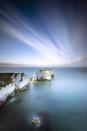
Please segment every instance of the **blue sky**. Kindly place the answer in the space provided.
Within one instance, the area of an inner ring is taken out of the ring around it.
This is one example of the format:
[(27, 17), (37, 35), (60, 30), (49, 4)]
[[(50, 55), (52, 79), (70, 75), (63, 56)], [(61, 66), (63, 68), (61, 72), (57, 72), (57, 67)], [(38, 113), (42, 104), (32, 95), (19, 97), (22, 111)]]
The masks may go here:
[(61, 2), (57, 0), (51, 1), (47, 0), (35, 0), (37, 1), (31, 0), (25, 3), (23, 0), (18, 2), (13, 0), (13, 2), (9, 1), (3, 3), (0, 8), (0, 63), (5, 63), (20, 64), (38, 66), (50, 66), (48, 65), (57, 66), (87, 66), (87, 58), (86, 60), (87, 54), (86, 50), (87, 48), (87, 40), (86, 36), (87, 32), (86, 26), (87, 28), (87, 17), (86, 15), (87, 11), (86, 7), (86, 3), (82, 2), (78, 1), (80, 0), (75, 1), (71, 1)]

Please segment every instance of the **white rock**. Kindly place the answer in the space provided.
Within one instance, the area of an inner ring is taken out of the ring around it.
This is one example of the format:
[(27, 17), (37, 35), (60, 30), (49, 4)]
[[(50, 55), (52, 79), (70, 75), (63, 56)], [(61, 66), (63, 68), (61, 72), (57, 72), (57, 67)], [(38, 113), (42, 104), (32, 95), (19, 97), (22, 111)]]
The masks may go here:
[(1, 90), (0, 91), (0, 102), (1, 102), (5, 101), (7, 97), (11, 95), (15, 90), (15, 85), (14, 84), (10, 84), (8, 85), (4, 88)]
[[(14, 73), (11, 77), (12, 79), (12, 83), (6, 86), (0, 90), (0, 104), (4, 102), (8, 97), (8, 96), (12, 96), (10, 95), (14, 94), (15, 90), (17, 89), (22, 90), (26, 88), (26, 86), (29, 86), (30, 80), (28, 75), (22, 74), (24, 75), (20, 74), (17, 74), (15, 78), (15, 74)], [(21, 77), (21, 75), (22, 75), (22, 76)]]
[(51, 75), (51, 71), (47, 70), (42, 70), (37, 73), (36, 74), (38, 80), (51, 80), (52, 76)]

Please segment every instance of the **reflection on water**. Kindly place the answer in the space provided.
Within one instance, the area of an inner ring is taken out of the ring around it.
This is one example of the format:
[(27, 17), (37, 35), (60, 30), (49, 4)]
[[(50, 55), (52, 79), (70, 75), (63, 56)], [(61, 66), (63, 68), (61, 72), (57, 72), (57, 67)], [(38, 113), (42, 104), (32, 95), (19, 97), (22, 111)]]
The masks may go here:
[[(87, 131), (87, 86), (86, 82), (87, 78), (87, 69), (60, 69), (54, 68), (55, 73), (55, 77), (52, 81), (40, 82), (36, 83), (33, 85), (27, 90), (18, 94), (17, 94), (8, 101), (4, 106), (0, 108), (0, 131), (50, 131)], [(41, 117), (43, 122), (42, 126), (39, 128), (33, 128), (30, 123), (30, 121), (32, 114), (33, 114), (37, 115)], [(20, 71), (22, 72), (26, 72), (32, 74), (36, 69), (28, 69), (21, 68)], [(14, 70), (18, 72), (18, 69), (13, 69), (14, 72)]]

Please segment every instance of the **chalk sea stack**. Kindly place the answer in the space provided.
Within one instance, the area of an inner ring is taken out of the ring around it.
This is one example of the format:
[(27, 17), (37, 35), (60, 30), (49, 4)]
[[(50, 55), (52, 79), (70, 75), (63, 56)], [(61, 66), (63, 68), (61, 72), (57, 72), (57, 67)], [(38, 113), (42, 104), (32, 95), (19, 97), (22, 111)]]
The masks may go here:
[(33, 75), (32, 80), (33, 81), (39, 81), (50, 80), (54, 77), (54, 73), (49, 69), (43, 69), (45, 70), (40, 70)]

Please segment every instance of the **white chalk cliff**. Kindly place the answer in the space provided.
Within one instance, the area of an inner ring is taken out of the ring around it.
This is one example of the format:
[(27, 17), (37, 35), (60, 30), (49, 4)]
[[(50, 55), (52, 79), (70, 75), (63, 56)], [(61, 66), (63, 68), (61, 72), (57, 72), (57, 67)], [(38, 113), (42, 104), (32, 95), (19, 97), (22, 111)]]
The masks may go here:
[[(9, 82), (9, 84), (5, 86), (0, 89), (0, 106), (9, 96), (14, 95), (14, 94), (16, 90), (20, 91), (26, 89), (27, 85), (28, 87), (30, 82), (29, 76), (24, 74), (25, 73), (16, 73), (18, 74), (14, 73), (15, 74), (12, 74), (11, 78), (12, 80), (10, 84)], [(9, 76), (9, 73), (8, 74)]]

